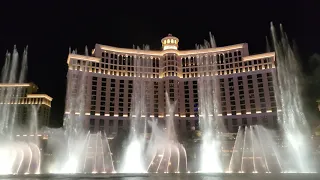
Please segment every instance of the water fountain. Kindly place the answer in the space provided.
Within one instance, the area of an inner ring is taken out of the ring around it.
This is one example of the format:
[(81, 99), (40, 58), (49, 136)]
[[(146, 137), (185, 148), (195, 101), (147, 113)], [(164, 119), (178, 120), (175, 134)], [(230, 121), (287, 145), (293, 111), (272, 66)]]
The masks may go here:
[[(230, 159), (226, 166), (222, 160), (221, 146), (222, 142), (221, 137), (226, 130), (219, 114), (219, 91), (218, 76), (216, 76), (216, 57), (202, 57), (196, 59), (201, 76), (198, 80), (199, 100), (199, 120), (202, 133), (200, 150), (199, 173), (285, 173), (290, 172), (305, 173), (316, 172), (312, 156), (310, 138), (311, 134), (302, 108), (299, 84), (299, 68), (296, 57), (283, 30), (281, 29), (281, 41), (277, 39), (275, 29), (272, 24), (271, 29), (278, 67), (273, 71), (277, 99), (279, 131), (267, 129), (261, 125), (239, 126)], [(188, 173), (188, 166), (187, 151), (178, 139), (175, 131), (174, 114), (176, 102), (171, 102), (166, 93), (166, 105), (165, 126), (161, 126), (158, 119), (151, 119), (146, 109), (148, 98), (147, 84), (142, 64), (144, 59), (136, 59), (135, 64), (135, 76), (133, 80), (133, 91), (131, 103), (130, 122), (130, 132), (125, 152), (120, 160), (121, 164), (119, 168), (115, 169), (107, 135), (103, 132), (91, 132), (84, 129), (86, 103), (88, 102), (86, 84), (89, 72), (85, 69), (78, 71), (69, 71), (68, 80), (68, 90), (69, 96), (63, 128), (57, 129), (46, 129), (50, 135), (48, 147), (52, 152), (53, 157), (49, 167), (49, 173), (79, 173), (84, 174), (115, 173), (116, 171), (120, 173)], [(29, 127), (18, 127), (14, 121), (17, 111), (17, 105), (0, 104), (0, 110), (1, 114), (0, 118), (0, 174), (36, 174), (40, 173), (42, 155), (36, 137), (30, 137), (21, 140), (16, 138), (15, 132), (22, 129), (27, 134), (37, 134), (37, 107), (32, 107), (30, 116)], [(19, 78), (15, 74), (18, 70), (18, 54), (15, 48), (13, 55), (7, 54), (5, 65), (2, 72), (2, 83), (22, 83), (25, 78), (27, 59), (27, 52), (24, 53), (21, 71)], [(22, 92), (19, 88), (17, 90), (9, 89), (0, 93), (1, 102), (12, 101), (12, 96), (16, 102)], [(204, 45), (197, 45), (197, 49), (202, 49), (215, 47), (215, 39), (210, 35), (210, 42), (205, 41)], [(145, 137), (151, 126), (151, 136), (149, 140)], [(206, 74), (209, 70), (213, 75)]]
[(152, 133), (150, 141), (148, 150), (151, 155), (149, 165), (147, 171), (154, 173), (180, 173), (180, 172), (184, 173), (188, 172), (187, 161), (187, 154), (185, 149), (183, 145), (178, 142), (175, 131), (174, 118), (175, 103), (171, 104), (167, 92), (166, 95), (166, 111), (167, 111), (165, 120), (166, 124), (165, 128), (161, 127), (157, 124), (157, 120), (155, 120), (151, 123), (152, 129)]
[[(145, 159), (143, 154), (144, 152), (146, 142), (147, 124), (146, 99), (146, 82), (144, 77), (143, 68), (139, 66), (143, 65), (143, 59), (138, 59), (134, 61), (135, 67), (136, 67), (134, 71), (135, 75), (133, 82), (133, 90), (132, 101), (131, 99), (132, 104), (130, 116), (130, 130), (127, 148), (126, 147), (125, 153), (121, 162), (120, 173), (146, 173), (146, 168)], [(145, 48), (148, 49), (148, 47)]]
[[(2, 88), (0, 96), (0, 113), (1, 111), (0, 120), (0, 160), (1, 158), (0, 166), (0, 174), (40, 174), (41, 159), (41, 155), (39, 147), (38, 136), (37, 107), (34, 106), (30, 108), (30, 112), (28, 115), (29, 120), (27, 126), (22, 126), (15, 121), (17, 119), (19, 106), (23, 106), (17, 103), (23, 95), (23, 87), (17, 86), (13, 87), (5, 86), (8, 88)], [(19, 54), (15, 46), (12, 54), (7, 52), (4, 66), (2, 70), (1, 79), (1, 84), (13, 85), (16, 83), (24, 83), (27, 69), (27, 47), (24, 51), (20, 70), (19, 67)], [(19, 132), (25, 132), (29, 137), (22, 136), (24, 137), (17, 138), (15, 134)], [(21, 72), (18, 75), (17, 72)]]
[(274, 47), (276, 54), (277, 64), (276, 73), (274, 73), (274, 79), (278, 112), (277, 114), (279, 123), (283, 131), (284, 140), (287, 147), (287, 161), (290, 166), (283, 171), (288, 172), (300, 172), (306, 173), (315, 171), (310, 142), (311, 132), (303, 110), (301, 95), (300, 82), (301, 75), (300, 68), (297, 57), (290, 44), (287, 36), (280, 25), (280, 39), (278, 40), (276, 31), (272, 23), (271, 25), (271, 30)]
[[(216, 69), (216, 57), (199, 57), (198, 60), (199, 69), (202, 73), (200, 78), (198, 79), (199, 99), (199, 115), (200, 127), (202, 131), (202, 142), (200, 152), (200, 172), (214, 173), (223, 172), (222, 164), (220, 159), (221, 155), (221, 148), (220, 135), (223, 131), (223, 125), (221, 122), (221, 118), (218, 116), (219, 106), (220, 108), (217, 91), (219, 87), (217, 80), (218, 77), (215, 75)], [(198, 45), (197, 48), (200, 49), (212, 48), (216, 47), (214, 37), (210, 34), (210, 43), (206, 41), (203, 46)], [(205, 74), (206, 70), (207, 72), (211, 71), (214, 75), (209, 77), (209, 74)]]
[(271, 30), (277, 61), (277, 66), (273, 73), (274, 86), (276, 91), (276, 98), (278, 110), (277, 115), (280, 128), (277, 132), (266, 128), (260, 125), (239, 127), (230, 162), (228, 172), (253, 173), (269, 173), (273, 172), (290, 173), (308, 173), (315, 172), (315, 169), (311, 147), (311, 134), (303, 109), (301, 97), (300, 82), (300, 72), (296, 54), (293, 50), (286, 35), (280, 26), (281, 36), (279, 41), (277, 38), (277, 32), (271, 23)]
[[(81, 165), (85, 148), (85, 146), (88, 142), (89, 136), (91, 134), (83, 129), (84, 117), (85, 100), (86, 94), (85, 85), (87, 76), (85, 71), (81, 72), (72, 72), (68, 77), (68, 82), (67, 89), (68, 93), (72, 94), (66, 102), (69, 102), (66, 105), (67, 112), (64, 120), (64, 124), (62, 132), (63, 136), (58, 136), (57, 137), (58, 133), (53, 133), (51, 141), (56, 142), (55, 139), (56, 138), (60, 141), (66, 142), (66, 145), (63, 143), (61, 148), (59, 148), (60, 152), (53, 152), (57, 158), (54, 164), (53, 162), (50, 168), (50, 173), (75, 173), (82, 172)], [(51, 143), (54, 147), (56, 145)], [(57, 153), (63, 153), (60, 155)]]
[[(87, 91), (85, 86), (88, 76), (87, 70), (83, 69), (79, 72), (75, 71), (68, 75), (68, 85), (67, 90), (69, 94), (66, 106), (66, 116), (65, 116), (63, 129), (49, 129), (51, 136), (49, 143), (49, 149), (53, 149), (54, 159), (49, 168), (49, 173), (61, 173), (65, 174), (72, 173), (110, 173), (115, 171), (107, 137), (105, 133), (98, 132), (98, 133), (88, 131), (84, 129), (85, 108), (87, 99), (86, 97)], [(58, 148), (54, 147), (58, 145)]]
[[(159, 173), (172, 173), (187, 172), (187, 157), (185, 148), (177, 140), (174, 124), (174, 113), (175, 105), (170, 103), (170, 101), (166, 94), (166, 127), (162, 127), (157, 124), (158, 121), (154, 119), (152, 123), (148, 122), (150, 117), (146, 109), (147, 93), (147, 84), (145, 76), (145, 71), (142, 67), (143, 63), (145, 63), (145, 58), (134, 60), (135, 68), (135, 75), (133, 89), (131, 114), (130, 119), (131, 125), (129, 138), (127, 148), (123, 157), (122, 164), (119, 172), (124, 173), (144, 173), (148, 172)], [(146, 136), (148, 130), (148, 126), (152, 126), (151, 140), (147, 141)], [(150, 46), (144, 45), (142, 49), (148, 50)], [(151, 63), (151, 61), (147, 61), (147, 63)], [(146, 154), (146, 158), (144, 154)]]
[(276, 133), (272, 131), (267, 129), (260, 125), (254, 125), (252, 126), (239, 126), (236, 139), (234, 146), (232, 156), (228, 168), (228, 173), (278, 173), (283, 171), (283, 160), (281, 155), (281, 150), (279, 145), (277, 141), (275, 141)]

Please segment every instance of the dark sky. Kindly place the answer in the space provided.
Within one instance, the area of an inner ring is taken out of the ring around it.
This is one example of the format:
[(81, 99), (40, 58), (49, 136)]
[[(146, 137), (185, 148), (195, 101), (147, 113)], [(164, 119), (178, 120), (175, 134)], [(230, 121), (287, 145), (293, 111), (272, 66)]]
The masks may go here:
[(170, 33), (180, 39), (180, 49), (193, 49), (195, 43), (202, 43), (203, 39), (207, 39), (209, 30), (216, 38), (217, 45), (221, 46), (245, 42), (249, 43), (249, 49), (252, 54), (265, 52), (265, 36), (269, 35), (270, 24), (271, 20), (276, 24), (282, 23), (289, 36), (297, 42), (299, 50), (303, 57), (307, 57), (316, 52), (320, 53), (320, 3), (315, 0), (242, 0), (230, 1), (226, 0), (194, 1), (160, 1), (156, 0), (142, 1), (133, 0), (129, 1), (113, 0), (98, 1), (94, 0), (86, 1), (79, 0), (75, 1), (46, 0), (18, 1), (1, 1), (0, 15), (1, 25), (0, 32), (0, 54), (4, 57), (6, 49), (11, 51), (15, 43), (21, 52), (25, 45), (29, 45), (29, 64), (28, 81), (33, 81), (39, 86), (41, 91), (53, 97), (51, 116), (51, 124), (55, 126), (61, 126), (64, 107), (64, 100), (65, 96), (68, 47), (76, 48), (83, 54), (85, 45), (92, 49), (96, 43), (114, 46), (131, 48), (133, 44), (139, 45), (148, 44), (154, 49), (160, 49), (160, 39)]

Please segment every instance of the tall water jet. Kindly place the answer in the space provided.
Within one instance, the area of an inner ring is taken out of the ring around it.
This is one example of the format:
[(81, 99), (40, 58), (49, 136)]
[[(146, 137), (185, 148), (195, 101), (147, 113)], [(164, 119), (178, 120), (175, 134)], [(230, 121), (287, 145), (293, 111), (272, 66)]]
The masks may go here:
[(305, 115), (303, 111), (300, 85), (301, 87), (300, 78), (301, 78), (300, 69), (297, 57), (290, 44), (287, 36), (280, 25), (280, 38), (278, 39), (275, 28), (271, 22), (271, 30), (273, 43), (276, 54), (277, 63), (274, 81), (276, 89), (276, 98), (278, 110), (277, 117), (278, 115), (278, 121), (283, 131), (285, 143), (287, 146), (287, 163), (291, 166), (284, 171), (297, 172), (314, 172), (314, 164), (312, 156), (311, 143), (311, 133)]
[[(86, 61), (82, 62), (72, 58), (78, 56), (75, 49), (69, 56), (73, 64), (77, 64), (79, 68), (75, 69), (69, 70), (67, 77), (67, 95), (65, 113), (63, 127), (60, 129), (50, 129), (48, 130), (51, 135), (48, 144), (49, 149), (52, 149), (52, 153), (54, 158), (48, 169), (49, 173), (113, 173), (115, 172), (112, 155), (110, 150), (108, 137), (103, 130), (96, 132), (94, 128), (89, 130), (85, 128), (86, 123), (95, 123), (90, 118), (90, 122), (86, 121), (87, 117), (86, 111), (90, 102), (89, 94), (87, 93), (91, 90), (86, 88), (89, 78), (96, 78), (98, 77), (92, 77), (89, 68), (92, 65), (90, 61)], [(90, 55), (86, 46), (85, 51), (85, 57)], [(105, 121), (100, 120), (100, 125)], [(94, 91), (92, 88), (92, 95)]]
[[(2, 70), (1, 79), (1, 83), (5, 85), (1, 88), (0, 99), (0, 149), (0, 174), (36, 174), (40, 173), (41, 159), (41, 154), (37, 135), (38, 131), (38, 119), (37, 114), (38, 110), (36, 106), (27, 107), (28, 112), (25, 117), (23, 117), (27, 124), (18, 124), (16, 121), (18, 117), (19, 109), (23, 106), (17, 102), (26, 94), (23, 91), (25, 87), (23, 84), (26, 78), (27, 64), (27, 48), (24, 50), (21, 64), (19, 64), (19, 55), (15, 46), (12, 54), (7, 52), (4, 66)], [(21, 135), (15, 135), (24, 131), (25, 135), (21, 138), (16, 138)]]
[[(26, 47), (23, 53), (22, 60), (19, 77), (18, 82), (18, 83), (22, 83), (25, 82), (26, 78), (27, 66), (27, 59), (28, 47)], [(31, 116), (32, 116), (29, 120), (30, 126), (33, 126), (36, 134), (37, 134), (38, 123), (37, 116), (38, 109), (33, 109), (36, 107), (32, 106), (31, 112)], [(10, 136), (12, 137), (13, 136), (12, 132), (13, 133), (15, 125), (16, 115), (18, 108), (19, 107), (15, 106), (13, 108), (12, 116), (13, 115), (12, 119), (10, 132), (11, 132)], [(22, 88), (17, 88), (16, 97), (15, 95), (14, 101), (17, 102), (22, 93)], [(13, 58), (17, 58), (19, 57), (18, 54), (13, 57)], [(14, 51), (14, 53), (17, 53), (17, 51)], [(32, 134), (33, 133), (31, 129), (30, 128)], [(35, 128), (34, 126), (35, 123)], [(12, 71), (14, 71), (13, 69)]]
[[(200, 172), (222, 172), (223, 170), (220, 157), (221, 153), (220, 146), (220, 139), (219, 135), (222, 131), (221, 120), (218, 115), (219, 107), (218, 94), (217, 92), (218, 88), (216, 72), (216, 58), (212, 56), (203, 56), (198, 58), (198, 68), (200, 71), (200, 78), (198, 79), (199, 105), (199, 115), (200, 127), (202, 131), (202, 142), (200, 151), (201, 155), (200, 160)], [(210, 40), (211, 44), (207, 43), (206, 42), (204, 46), (200, 46), (200, 48), (215, 48), (215, 42), (213, 37), (210, 33)], [(213, 73), (213, 76), (209, 75), (209, 71)]]
[(165, 93), (166, 103), (166, 126), (165, 130), (167, 131), (166, 135), (168, 140), (176, 141), (177, 139), (175, 130), (174, 121), (174, 114), (176, 106), (176, 101), (171, 104), (169, 96), (167, 92)]
[[(21, 98), (21, 91), (22, 87), (17, 87), (17, 89), (8, 87), (8, 88), (2, 90), (1, 93), (1, 100), (3, 103), (0, 110), (1, 112), (0, 133), (8, 135), (12, 138), (12, 134), (14, 130), (15, 119), (16, 115), (16, 111), (18, 104), (13, 106), (9, 104), (4, 104), (14, 100), (15, 102), (20, 96)], [(7, 52), (4, 66), (2, 70), (1, 79), (1, 83), (6, 83), (10, 84), (15, 83), (22, 83), (25, 79), (25, 75), (27, 59), (27, 49), (24, 51), (23, 56), (23, 61), (19, 77), (18, 75), (19, 55), (15, 45), (12, 54)]]
[[(55, 132), (54, 136), (67, 143), (62, 146), (63, 150), (59, 149), (54, 156), (59, 157), (54, 159), (56, 160), (52, 164), (49, 171), (51, 173), (77, 173), (83, 171), (82, 167), (84, 162), (83, 154), (85, 149), (85, 147), (88, 142), (89, 132), (83, 129), (84, 123), (85, 110), (86, 98), (86, 93), (87, 91), (85, 85), (87, 81), (87, 73), (84, 65), (79, 71), (69, 71), (67, 78), (68, 81), (67, 86), (68, 99), (66, 101), (66, 112), (63, 125), (64, 131), (62, 132), (64, 136), (59, 136), (59, 131)], [(51, 141), (57, 141), (54, 137)]]
[(85, 56), (89, 56), (89, 53), (88, 48), (89, 47), (85, 46)]
[(145, 60), (144, 58), (135, 58), (134, 61), (135, 68), (134, 70), (133, 89), (131, 109), (130, 116), (130, 129), (129, 136), (128, 145), (125, 151), (125, 153), (121, 162), (120, 172), (125, 173), (142, 173), (146, 172), (145, 157), (144, 159), (143, 153), (145, 146), (145, 137), (147, 125), (146, 99), (146, 95), (145, 88), (146, 84), (144, 76), (145, 75), (142, 66)]

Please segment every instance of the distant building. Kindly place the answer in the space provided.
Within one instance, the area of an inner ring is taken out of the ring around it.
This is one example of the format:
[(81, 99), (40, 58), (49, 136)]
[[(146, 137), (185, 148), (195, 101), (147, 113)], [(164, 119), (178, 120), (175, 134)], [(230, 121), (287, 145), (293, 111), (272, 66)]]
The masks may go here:
[[(222, 47), (192, 50), (178, 50), (179, 39), (170, 35), (161, 40), (163, 49), (159, 51), (120, 48), (96, 44), (92, 57), (74, 54), (69, 54), (67, 62), (69, 83), (78, 82), (82, 73), (86, 72), (85, 84), (85, 127), (93, 132), (103, 130), (109, 133), (116, 133), (119, 128), (126, 128), (129, 124), (129, 120), (132, 102), (134, 77), (140, 77), (145, 78), (146, 82), (145, 90), (146, 94), (146, 116), (158, 118), (160, 123), (166, 115), (165, 92), (168, 92), (171, 101), (178, 101), (174, 115), (177, 131), (182, 133), (199, 127), (198, 112), (198, 79), (202, 76), (218, 76), (220, 86), (219, 91), (221, 108), (218, 115), (222, 117), (229, 132), (235, 133), (240, 125), (262, 124), (269, 127), (273, 127), (277, 120), (277, 112), (272, 75), (275, 70), (275, 52), (253, 55), (249, 55), (248, 44), (244, 43)], [(80, 88), (68, 89), (67, 98), (73, 95)], [(71, 112), (67, 101), (66, 114), (71, 113), (79, 114), (81, 112)], [(199, 62), (204, 59), (208, 59), (208, 66)]]
[[(48, 126), (49, 122), (51, 105), (52, 98), (45, 94), (36, 94), (38, 89), (36, 85), (32, 83), (0, 83), (0, 96), (1, 94), (0, 102), (0, 106), (4, 105), (17, 105), (16, 118), (16, 123), (20, 125), (24, 125), (28, 123), (28, 119), (31, 118), (30, 115), (31, 105), (39, 105), (38, 114), (38, 128), (41, 128), (43, 126)], [(8, 97), (7, 98), (8, 94), (12, 94), (12, 97)]]

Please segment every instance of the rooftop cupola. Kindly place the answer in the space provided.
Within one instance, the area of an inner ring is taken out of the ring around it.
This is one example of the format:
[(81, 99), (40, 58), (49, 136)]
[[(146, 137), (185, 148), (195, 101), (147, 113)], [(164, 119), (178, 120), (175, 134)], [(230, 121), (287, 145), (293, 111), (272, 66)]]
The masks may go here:
[(172, 36), (172, 34), (168, 34), (168, 36), (163, 38), (161, 41), (162, 45), (162, 49), (165, 50), (171, 49), (174, 50), (178, 50), (178, 46), (179, 40), (177, 37)]

